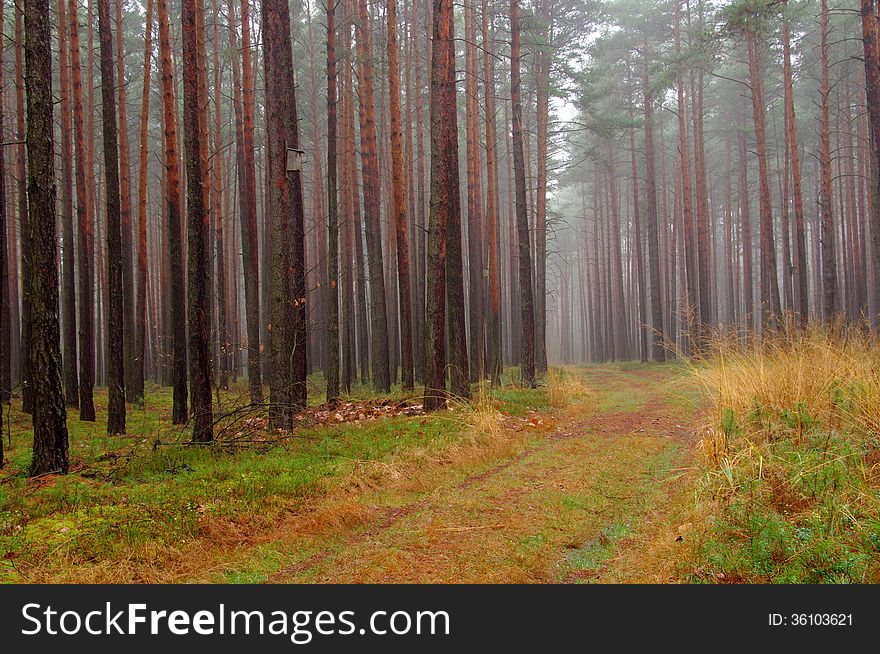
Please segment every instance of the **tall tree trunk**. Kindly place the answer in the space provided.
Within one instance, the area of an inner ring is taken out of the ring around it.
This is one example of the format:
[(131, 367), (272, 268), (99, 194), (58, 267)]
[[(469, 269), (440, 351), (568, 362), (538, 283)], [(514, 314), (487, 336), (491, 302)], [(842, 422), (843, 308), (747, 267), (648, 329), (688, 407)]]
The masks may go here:
[(417, 320), (419, 337), (415, 339), (414, 367), (416, 380), (424, 382), (426, 373), (426, 278), (426, 239), (427, 225), (425, 212), (426, 208), (425, 152), (424, 141), (423, 98), (421, 78), (422, 67), (418, 36), (422, 28), (418, 23), (419, 0), (412, 0), (411, 32), (416, 61), (414, 83), (416, 118), (416, 182), (417, 190), (414, 242), (415, 267), (415, 294), (419, 299), (418, 303), (419, 309)]
[(645, 46), (643, 84), (644, 108), (644, 128), (646, 171), (646, 193), (648, 265), (651, 289), (652, 332), (652, 358), (659, 362), (665, 361), (663, 316), (661, 298), (660, 248), (657, 215), (657, 189), (653, 129), (654, 96), (649, 77), (649, 54), (646, 42)]
[(412, 319), (408, 225), (406, 207), (400, 100), (400, 88), (397, 33), (397, 0), (387, 0), (387, 44), (389, 77), (391, 149), (392, 165), (394, 229), (396, 235), (400, 322), (401, 374), (402, 387), (405, 392), (414, 388), (413, 368)]
[(748, 154), (745, 134), (740, 132), (739, 199), (741, 217), (741, 231), (743, 259), (742, 266), (742, 290), (744, 297), (744, 324), (746, 331), (746, 337), (750, 338), (750, 333), (754, 328), (754, 303), (752, 249), (751, 207), (748, 177)]
[(126, 433), (125, 377), (124, 368), (125, 357), (123, 344), (124, 334), (124, 310), (123, 263), (119, 174), (116, 115), (115, 82), (113, 62), (113, 49), (108, 0), (98, 0), (103, 129), (103, 142), (106, 185), (105, 191), (108, 279), (108, 311), (107, 322), (108, 344), (108, 433), (112, 435)]
[(242, 221), (242, 251), (244, 271), (248, 340), (248, 370), (250, 398), (253, 403), (263, 403), (261, 364), (262, 350), (260, 332), (260, 274), (257, 217), (257, 208), (254, 133), (254, 88), (251, 50), (249, 0), (241, 0), (242, 48), (242, 102), (244, 175), (241, 193), (245, 196), (246, 208)]
[(821, 244), (823, 315), (825, 322), (834, 320), (840, 306), (837, 296), (837, 262), (835, 249), (835, 231), (833, 211), (830, 133), (829, 100), (830, 91), (829, 74), (828, 9), (827, 0), (822, 0), (820, 19), (821, 45), (820, 121), (820, 154), (821, 186), (819, 200), (821, 219)]
[(465, 42), (465, 87), (467, 200), (468, 234), (470, 348), (470, 381), (482, 380), (485, 376), (485, 327), (484, 302), (485, 290), (482, 235), (481, 158), (479, 115), (478, 64), (476, 35), (476, 0), (466, 0), (464, 10)]
[(377, 145), (373, 86), (372, 53), (369, 19), (366, 0), (357, 0), (358, 16), (356, 25), (358, 70), (358, 90), (363, 184), (365, 232), (370, 288), (371, 356), (372, 375), (374, 387), (381, 392), (390, 392), (389, 346), (384, 268), (381, 238), (380, 204), (381, 184)]
[(497, 140), (495, 97), (496, 90), (494, 77), (493, 48), (490, 24), (492, 19), (489, 13), (488, 0), (482, 0), (482, 43), (486, 126), (486, 173), (487, 177), (486, 194), (486, 215), (488, 243), (489, 295), (489, 315), (487, 327), (488, 371), (493, 386), (499, 385), (503, 366), (500, 294), (499, 253), (500, 227), (499, 218)]
[[(11, 398), (12, 372), (11, 358), (12, 352), (12, 337), (11, 332), (13, 327), (11, 307), (10, 286), (17, 286), (17, 276), (10, 275), (10, 244), (8, 218), (6, 179), (6, 165), (5, 148), (0, 147), (0, 466), (2, 466), (2, 403), (9, 403)], [(0, 30), (0, 134), (4, 133), (5, 116), (4, 79), (4, 61), (3, 57), (4, 41), (3, 30)], [(0, 3), (0, 25), (4, 25), (4, 3)], [(66, 27), (62, 22), (58, 29), (66, 31)]]
[(795, 220), (794, 231), (793, 265), (795, 269), (794, 278), (794, 307), (800, 327), (806, 326), (808, 318), (808, 301), (807, 258), (804, 219), (804, 211), (801, 187), (801, 175), (797, 126), (794, 107), (793, 80), (787, 0), (783, 4), (783, 22), (782, 26), (784, 65), (784, 98), (788, 129), (788, 143), (790, 150), (790, 162), (792, 177), (792, 189), (794, 216)]
[(27, 177), (27, 160), (25, 142), (25, 97), (24, 42), (23, 4), (18, 1), (15, 5), (16, 83), (15, 87), (17, 130), (17, 170), (18, 220), (21, 237), (20, 247), (21, 263), (20, 269), (22, 286), (19, 358), (20, 362), (20, 377), (22, 388), (22, 410), (26, 413), (31, 413), (33, 409), (33, 383), (30, 372), (31, 360), (31, 331), (32, 327), (30, 291), (31, 261), (29, 227)]
[(190, 398), (193, 422), (192, 441), (207, 442), (213, 440), (212, 417), (210, 332), (208, 303), (210, 271), (209, 236), (210, 217), (205, 204), (205, 181), (208, 171), (203, 167), (201, 122), (200, 115), (202, 105), (206, 101), (199, 78), (199, 49), (198, 26), (199, 18), (195, 0), (182, 0), (183, 67), (183, 123), (185, 146), (187, 185), (188, 279), (188, 306)]
[(60, 338), (56, 233), (53, 132), (52, 57), (49, 0), (29, 0), (24, 4), (26, 65), (25, 80), (27, 95), (28, 201), (31, 219), (27, 236), (30, 254), (41, 264), (31, 269), (30, 289), (32, 328), (28, 355), (32, 376), (33, 405), (32, 419), (34, 438), (30, 476), (57, 471), (68, 472), (68, 436), (62, 384), (62, 363)]
[(61, 152), (61, 200), (60, 204), (63, 246), (62, 259), (62, 281), (63, 353), (65, 399), (67, 406), (77, 409), (79, 405), (76, 315), (76, 278), (74, 249), (72, 156), (71, 133), (72, 127), (70, 94), (66, 16), (64, 0), (56, 0), (59, 62), (59, 97)]
[(79, 418), (83, 421), (95, 421), (95, 412), (93, 400), (93, 388), (95, 379), (94, 288), (94, 220), (93, 207), (89, 200), (88, 186), (92, 173), (88, 172), (85, 137), (78, 15), (78, 5), (76, 0), (68, 0), (68, 13), (70, 44), (71, 77), (73, 96), (73, 122), (77, 208), (78, 240), (77, 260), (78, 264), (79, 312), (78, 318), (79, 342)]
[[(639, 348), (638, 353), (642, 362), (647, 361), (648, 357), (647, 338), (647, 314), (644, 263), (642, 252), (642, 235), (640, 203), (638, 169), (637, 164), (635, 129), (630, 129), (630, 146), (632, 181), (634, 233), (633, 255), (635, 262), (638, 297), (638, 323), (637, 328)], [(631, 123), (633, 119), (633, 103), (631, 99), (629, 109)]]
[(535, 209), (535, 352), (536, 373), (545, 374), (547, 370), (546, 333), (547, 323), (546, 299), (547, 237), (547, 176), (549, 101), (550, 85), (550, 64), (551, 20), (548, 0), (541, 0), (539, 9), (542, 26), (541, 38), (543, 42), (536, 56), (536, 146), (537, 182)]
[(781, 314), (781, 309), (776, 262), (775, 242), (773, 228), (772, 202), (766, 151), (765, 116), (766, 108), (764, 104), (762, 76), (760, 65), (759, 44), (755, 35), (750, 35), (748, 42), (750, 81), (757, 156), (759, 168), (760, 246), (760, 277), (762, 326), (766, 328), (776, 325)]
[(120, 217), (122, 253), (124, 345), (125, 375), (126, 392), (128, 401), (135, 402), (140, 397), (135, 379), (136, 370), (133, 364), (135, 357), (136, 330), (134, 324), (134, 278), (132, 236), (131, 177), (126, 98), (122, 0), (116, 0), (116, 58), (118, 82), (118, 106), (120, 201)]
[(268, 141), (268, 222), (271, 235), (272, 275), (271, 292), (271, 329), (270, 422), (276, 428), (291, 429), (293, 413), (306, 407), (306, 304), (304, 248), (304, 220), (301, 171), (289, 172), (286, 165), (288, 148), (299, 149), (299, 143), (292, 54), (289, 10), (286, 0), (262, 0), (264, 73), (266, 86), (266, 114)]
[(218, 371), (217, 386), (228, 391), (233, 355), (233, 346), (230, 328), (233, 317), (230, 310), (228, 292), (226, 250), (224, 234), (225, 214), (224, 190), (223, 186), (225, 151), (221, 141), (222, 73), (219, 60), (219, 22), (220, 18), (217, 0), (212, 0), (212, 34), (214, 46), (212, 56), (214, 102), (214, 135), (211, 172), (213, 199), (213, 215), (215, 230), (215, 253), (217, 301)]
[(170, 29), (168, 11), (168, 0), (158, 0), (159, 39), (164, 117), (166, 192), (167, 242), (170, 273), (170, 316), (172, 339), (172, 354), (171, 375), (173, 391), (172, 423), (177, 424), (186, 424), (188, 416), (187, 381), (186, 302), (184, 286), (183, 259), (180, 206), (180, 185), (173, 70), (171, 56)]
[(328, 172), (328, 270), (327, 339), (328, 356), (327, 367), (327, 401), (332, 404), (338, 399), (340, 391), (339, 350), (339, 304), (338, 297), (339, 275), (339, 240), (338, 217), (337, 164), (337, 68), (336, 53), (335, 0), (327, 0), (327, 41), (326, 45), (327, 61), (327, 151)]
[(431, 188), (427, 251), (426, 356), (424, 408), (429, 411), (444, 407), (446, 402), (445, 380), (446, 368), (446, 344), (447, 256), (448, 229), (454, 213), (460, 214), (457, 125), (456, 118), (454, 36), (453, 8), (451, 0), (433, 0), (433, 43), (431, 53), (430, 115), (431, 119)]
[(521, 323), (520, 328), (520, 364), (523, 384), (530, 388), (535, 387), (535, 320), (533, 296), (531, 254), (526, 199), (526, 185), (523, 143), (520, 61), (521, 57), (519, 11), (518, 0), (511, 0), (510, 7), (511, 51), (511, 90), (513, 159), (518, 250), (519, 285)]
[(147, 237), (147, 208), (149, 141), (149, 115), (151, 90), (153, 0), (147, 0), (144, 42), (144, 74), (141, 104), (141, 114), (139, 138), (138, 182), (138, 205), (137, 274), (135, 323), (132, 327), (136, 330), (133, 358), (130, 362), (133, 371), (130, 377), (131, 386), (126, 385), (133, 403), (144, 404), (144, 388), (147, 322), (146, 292), (148, 276)]
[[(880, 54), (878, 54), (878, 36), (876, 12), (874, 0), (861, 0), (861, 9), (864, 61), (866, 84), (865, 88), (869, 120), (871, 143), (873, 150), (871, 184), (871, 215), (872, 255), (875, 277), (880, 269), (880, 211), (878, 211), (877, 200), (880, 196), (880, 177), (877, 173), (877, 163), (880, 159)], [(880, 306), (880, 284), (875, 284), (875, 306)]]
[[(684, 313), (691, 323), (688, 327), (696, 332), (687, 334), (689, 340), (696, 340), (698, 345), (701, 339), (700, 328), (702, 322), (699, 313), (697, 256), (693, 231), (694, 222), (693, 215), (689, 146), (687, 132), (686, 109), (684, 94), (684, 83), (682, 73), (678, 70), (676, 83), (677, 91), (678, 125), (679, 136), (678, 151), (680, 162), (682, 213), (684, 250), (685, 254), (684, 265), (686, 295)], [(676, 57), (681, 58), (680, 32), (680, 4), (676, 3), (675, 33), (674, 37)]]

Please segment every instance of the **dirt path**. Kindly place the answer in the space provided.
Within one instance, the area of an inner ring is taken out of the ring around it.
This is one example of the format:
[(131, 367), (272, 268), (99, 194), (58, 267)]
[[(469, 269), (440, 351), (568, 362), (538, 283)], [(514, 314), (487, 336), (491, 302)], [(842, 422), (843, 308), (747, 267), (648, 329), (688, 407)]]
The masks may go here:
[(657, 552), (656, 541), (676, 543), (675, 507), (686, 490), (679, 481), (693, 454), (691, 421), (693, 409), (676, 388), (671, 369), (637, 367), (628, 370), (610, 366), (586, 370), (584, 380), (593, 392), (586, 403), (555, 411), (544, 419), (550, 428), (531, 438), (523, 448), (453, 483), (442, 484), (415, 500), (398, 504), (380, 488), (368, 491), (370, 501), (380, 503), (370, 520), (339, 531), (332, 539), (316, 543), (300, 558), (269, 577), (271, 582), (423, 582), (508, 583), (637, 580), (669, 581), (673, 573), (662, 557), (645, 560), (644, 552)]

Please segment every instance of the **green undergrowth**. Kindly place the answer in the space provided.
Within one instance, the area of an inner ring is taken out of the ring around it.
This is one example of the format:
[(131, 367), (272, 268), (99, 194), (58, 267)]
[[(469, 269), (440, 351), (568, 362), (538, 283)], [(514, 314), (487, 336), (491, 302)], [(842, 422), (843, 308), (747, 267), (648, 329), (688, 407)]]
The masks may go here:
[[(411, 449), (441, 449), (458, 440), (466, 428), (454, 413), (444, 412), (429, 416), (393, 417), (347, 424), (302, 428), (283, 435), (259, 427), (248, 430), (246, 421), (259, 421), (262, 415), (254, 411), (229, 419), (214, 446), (189, 445), (187, 429), (171, 425), (171, 389), (149, 386), (145, 408), (129, 407), (127, 436), (106, 437), (106, 389), (96, 389), (97, 422), (82, 423), (74, 410), (68, 416), (72, 473), (28, 480), (32, 438), (30, 417), (20, 412), (20, 400), (14, 400), (12, 412), (4, 412), (7, 464), (0, 473), (0, 582), (69, 580), (61, 570), (80, 563), (93, 565), (123, 561), (162, 548), (183, 548), (206, 535), (206, 525), (218, 521), (230, 521), (260, 530), (305, 499), (323, 493), (328, 479), (348, 474), (365, 462), (382, 461)], [(503, 387), (495, 392), (504, 412), (519, 413), (531, 403), (540, 404), (541, 391)], [(230, 411), (240, 403), (246, 404), (246, 384), (220, 394), (220, 405)], [(349, 400), (372, 399), (366, 388), (358, 388)], [(399, 391), (391, 396), (401, 399)]]
[[(874, 432), (849, 426), (839, 427), (813, 417), (803, 402), (787, 409), (772, 411), (757, 403), (749, 414), (739, 417), (731, 408), (723, 411), (718, 430), (703, 440), (704, 455), (709, 460), (700, 487), (702, 504), (710, 509), (705, 534), (696, 545), (696, 561), (690, 579), (697, 582), (722, 583), (877, 583), (880, 578), (880, 441)], [(846, 392), (837, 401), (845, 402)]]

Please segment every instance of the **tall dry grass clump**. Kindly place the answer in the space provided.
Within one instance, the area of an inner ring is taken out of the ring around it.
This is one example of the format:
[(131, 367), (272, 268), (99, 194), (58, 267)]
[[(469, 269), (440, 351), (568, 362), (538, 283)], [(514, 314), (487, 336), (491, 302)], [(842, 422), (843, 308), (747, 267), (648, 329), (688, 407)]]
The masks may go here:
[(591, 391), (581, 380), (576, 371), (563, 367), (554, 367), (547, 371), (547, 392), (549, 404), (555, 408), (560, 408), (576, 402), (582, 402), (591, 395)]
[(712, 427), (731, 435), (731, 421), (750, 422), (749, 438), (758, 440), (783, 435), (802, 436), (805, 429), (817, 424), (827, 429), (861, 432), (880, 431), (880, 341), (867, 330), (856, 328), (812, 326), (803, 331), (785, 329), (761, 340), (748, 343), (730, 336), (716, 337), (704, 350), (704, 354), (691, 362), (693, 375), (713, 411)]
[(690, 363), (693, 375), (711, 408), (700, 443), (699, 505), (707, 512), (705, 532), (696, 542), (693, 578), (702, 581), (860, 583), (880, 581), (880, 391), (880, 340), (864, 327), (835, 325), (831, 327), (812, 326), (804, 330), (782, 329), (755, 342), (720, 336), (704, 347), (702, 356)]

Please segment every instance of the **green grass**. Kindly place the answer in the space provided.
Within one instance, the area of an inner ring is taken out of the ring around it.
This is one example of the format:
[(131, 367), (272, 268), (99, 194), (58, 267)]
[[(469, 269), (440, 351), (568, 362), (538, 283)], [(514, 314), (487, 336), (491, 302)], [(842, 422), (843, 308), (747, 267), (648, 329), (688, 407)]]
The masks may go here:
[[(381, 461), (413, 448), (440, 449), (458, 440), (464, 426), (453, 414), (441, 413), (426, 417), (398, 417), (352, 424), (308, 428), (284, 435), (261, 433), (259, 442), (247, 447), (233, 447), (223, 439), (210, 447), (190, 445), (188, 431), (170, 424), (171, 389), (150, 386), (145, 407), (128, 409), (128, 434), (123, 437), (106, 437), (106, 389), (96, 389), (97, 422), (80, 422), (76, 411), (68, 413), (72, 474), (31, 481), (26, 477), (31, 455), (30, 417), (20, 412), (17, 400), (7, 416), (11, 443), (7, 448), (8, 463), (0, 473), (0, 582), (56, 579), (65, 566), (117, 562), (146, 556), (160, 548), (181, 548), (206, 535), (204, 525), (217, 517), (260, 530), (305, 499), (324, 493), (327, 479), (348, 474), (364, 462)], [(517, 413), (532, 400), (540, 401), (540, 390), (498, 389), (498, 398)], [(221, 394), (221, 406), (228, 409), (246, 400), (246, 387), (242, 383)], [(259, 577), (259, 572), (247, 571), (240, 578), (230, 572), (230, 580), (241, 581)], [(371, 397), (367, 389), (357, 388), (351, 399)], [(230, 425), (223, 438), (233, 437), (241, 422)], [(273, 553), (267, 548), (266, 565), (271, 565)]]
[(880, 473), (875, 467), (880, 457), (880, 443), (874, 435), (838, 431), (807, 418), (808, 429), (799, 437), (792, 416), (798, 415), (803, 423), (804, 406), (772, 416), (758, 409), (740, 425), (731, 413), (724, 414), (724, 429), (735, 443), (741, 443), (759, 421), (764, 428), (770, 423), (776, 436), (769, 442), (742, 449), (717, 471), (707, 474), (702, 485), (704, 496), (717, 504), (705, 536), (698, 544), (692, 582), (836, 583), (877, 583), (880, 579)]

